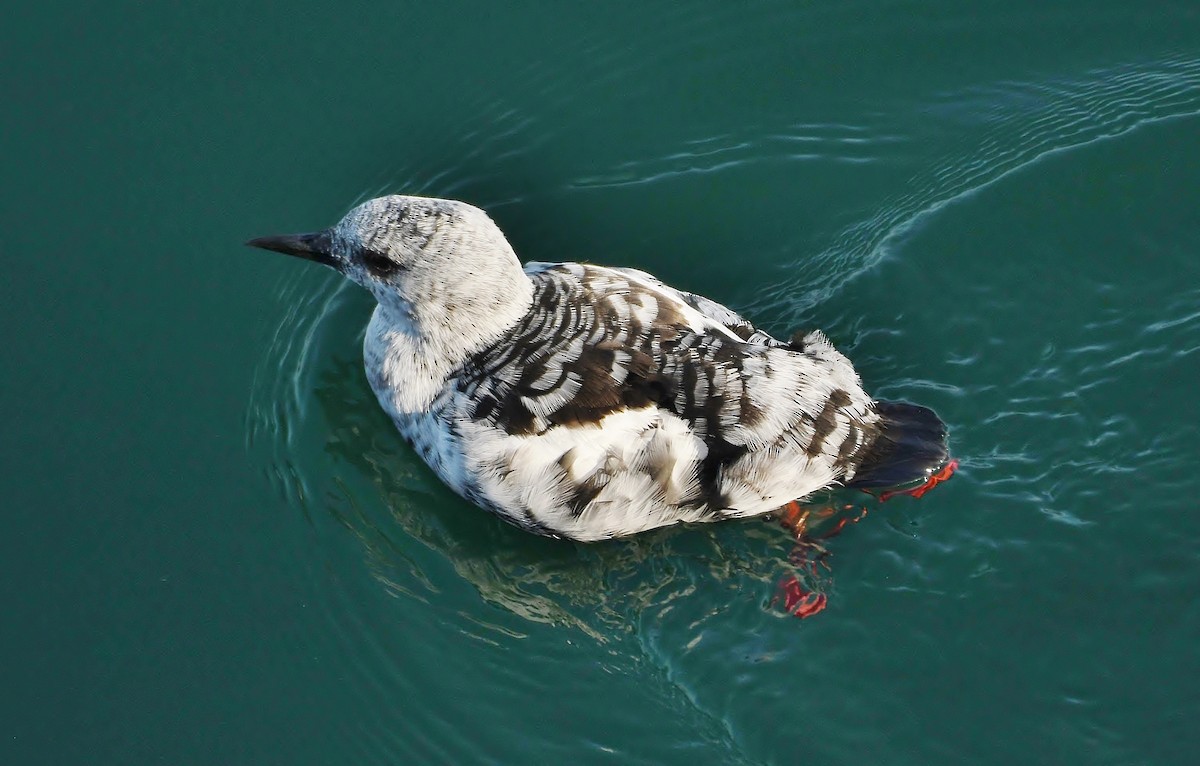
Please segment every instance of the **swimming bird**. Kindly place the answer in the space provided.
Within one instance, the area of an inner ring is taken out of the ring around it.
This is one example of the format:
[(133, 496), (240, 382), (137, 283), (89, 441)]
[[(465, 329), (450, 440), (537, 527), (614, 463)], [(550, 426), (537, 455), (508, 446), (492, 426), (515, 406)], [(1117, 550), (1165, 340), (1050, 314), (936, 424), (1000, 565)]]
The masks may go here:
[(615, 538), (681, 522), (707, 522), (767, 514), (831, 485), (876, 489), (924, 482), (918, 492), (945, 475), (949, 463), (943, 422), (927, 407), (872, 400), (849, 361), (816, 329), (779, 341), (714, 300), (673, 288), (640, 270), (579, 263), (521, 263), (503, 233), (482, 209), (454, 200), (394, 195), (370, 200), (354, 208), (332, 228), (311, 233), (257, 238), (246, 244), (327, 265), (371, 292), (377, 302), (363, 340), (366, 376), (380, 404), (405, 438), (439, 477), (460, 496), (531, 532), (581, 541)]

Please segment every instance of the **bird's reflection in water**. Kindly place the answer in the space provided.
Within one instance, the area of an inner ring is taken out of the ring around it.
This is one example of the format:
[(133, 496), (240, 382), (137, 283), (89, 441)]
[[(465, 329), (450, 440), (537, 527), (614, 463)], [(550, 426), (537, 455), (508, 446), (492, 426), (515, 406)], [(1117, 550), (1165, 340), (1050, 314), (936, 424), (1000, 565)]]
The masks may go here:
[(606, 543), (582, 544), (534, 536), (466, 503), (445, 488), (408, 448), (379, 407), (364, 378), (358, 359), (326, 359), (319, 361), (315, 398), (325, 419), (325, 450), (357, 474), (339, 478), (339, 497), (326, 504), (331, 515), (360, 539), (376, 577), (391, 591), (423, 600), (434, 598), (441, 589), (426, 570), (429, 553), (445, 561), (489, 603), (533, 622), (572, 625), (598, 638), (630, 629), (631, 619), (644, 610), (695, 593), (735, 590), (739, 601), (751, 600), (765, 610), (796, 614), (776, 593), (778, 583), (794, 581), (801, 591), (825, 594), (831, 586), (825, 551), (817, 567), (811, 558), (788, 557), (793, 541), (773, 518), (707, 525), (678, 526)]

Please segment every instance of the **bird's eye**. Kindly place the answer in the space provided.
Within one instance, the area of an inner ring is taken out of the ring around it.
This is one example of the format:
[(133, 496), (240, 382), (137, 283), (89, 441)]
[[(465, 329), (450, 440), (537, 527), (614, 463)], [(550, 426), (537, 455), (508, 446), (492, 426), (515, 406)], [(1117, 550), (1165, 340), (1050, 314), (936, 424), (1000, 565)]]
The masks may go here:
[(362, 262), (373, 276), (380, 277), (387, 277), (401, 270), (400, 265), (386, 256), (376, 251), (370, 250), (363, 250), (361, 257)]

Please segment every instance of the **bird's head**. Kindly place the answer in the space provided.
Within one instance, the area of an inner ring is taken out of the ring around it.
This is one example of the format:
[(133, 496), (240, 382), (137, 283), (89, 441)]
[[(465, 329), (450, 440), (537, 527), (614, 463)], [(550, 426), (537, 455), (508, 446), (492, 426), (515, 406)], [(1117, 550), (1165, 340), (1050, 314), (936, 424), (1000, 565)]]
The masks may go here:
[(420, 330), (451, 323), (460, 327), (483, 320), (517, 300), (527, 300), (531, 289), (517, 258), (501, 231), (484, 211), (463, 202), (423, 197), (392, 195), (369, 200), (349, 211), (336, 226), (312, 233), (263, 237), (247, 241), (248, 245), (310, 260), (330, 267), (371, 291), (379, 303)]
[(426, 261), (439, 262), (437, 250), (449, 244), (436, 235), (454, 230), (496, 228), (481, 210), (461, 202), (430, 198), (393, 195), (369, 200), (354, 208), (334, 227), (310, 233), (262, 237), (247, 241), (248, 245), (306, 259), (331, 267), (373, 292), (394, 290), (403, 286), (407, 273), (422, 269)]

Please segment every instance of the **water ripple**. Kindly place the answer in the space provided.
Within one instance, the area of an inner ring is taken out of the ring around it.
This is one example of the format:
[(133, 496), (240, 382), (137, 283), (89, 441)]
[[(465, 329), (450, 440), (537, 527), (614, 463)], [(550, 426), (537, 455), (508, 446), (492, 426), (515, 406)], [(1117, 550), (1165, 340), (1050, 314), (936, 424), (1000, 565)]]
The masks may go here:
[[(882, 262), (902, 239), (942, 210), (1052, 156), (1129, 134), (1144, 126), (1200, 114), (1200, 60), (1181, 57), (1091, 70), (1081, 76), (1036, 81), (1004, 82), (941, 94), (935, 101), (911, 109), (928, 116), (923, 132), (945, 133), (948, 142), (965, 132), (971, 137), (967, 146), (949, 154), (922, 160), (923, 167), (905, 183), (908, 190), (883, 204), (868, 217), (844, 229), (827, 248), (795, 264), (806, 276), (767, 289), (751, 308), (775, 315), (783, 311), (795, 324), (815, 305), (827, 300), (851, 280)], [(923, 143), (935, 146), (945, 143), (922, 135)], [(971, 132), (973, 126), (983, 127), (983, 132)]]
[(672, 152), (662, 157), (624, 161), (605, 171), (580, 177), (568, 183), (568, 188), (585, 189), (608, 188), (654, 184), (690, 175), (714, 173), (754, 165), (771, 165), (794, 162), (822, 161), (869, 163), (879, 159), (882, 147), (905, 140), (901, 135), (879, 133), (869, 125), (824, 124), (801, 124), (792, 126), (791, 132), (781, 132), (766, 128), (756, 131), (702, 137), (684, 140), (684, 145), (693, 148)]

